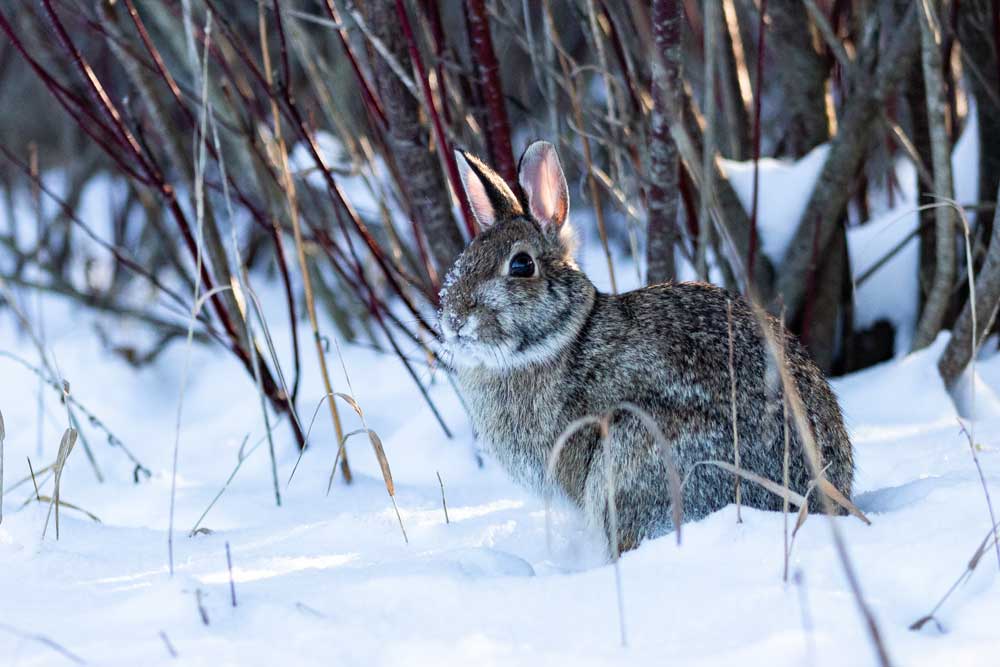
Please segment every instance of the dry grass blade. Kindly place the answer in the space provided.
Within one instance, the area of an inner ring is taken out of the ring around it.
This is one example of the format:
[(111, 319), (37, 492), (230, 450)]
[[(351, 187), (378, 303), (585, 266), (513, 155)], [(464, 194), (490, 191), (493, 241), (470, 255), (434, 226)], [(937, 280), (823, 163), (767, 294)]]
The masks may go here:
[(362, 419), (364, 416), (361, 407), (353, 397), (347, 394), (339, 392), (334, 392), (335, 396), (340, 398), (346, 402)]
[(682, 483), (677, 465), (671, 447), (659, 426), (649, 413), (633, 403), (625, 402), (618, 405), (616, 409), (628, 411), (638, 418), (653, 437), (667, 465), (669, 490), (671, 494), (672, 516), (675, 528), (677, 545), (681, 545), (683, 509)]
[[(321, 397), (315, 408), (308, 427), (305, 432), (305, 441), (308, 443), (312, 430), (320, 410), (326, 401), (334, 399), (334, 393), (330, 392)], [(301, 448), (299, 452), (298, 456), (286, 483), (286, 488), (289, 486), (297, 470), (305, 452), (305, 448)], [(337, 460), (339, 461), (340, 449), (338, 448)], [(343, 439), (347, 436), (341, 436)]]
[(970, 578), (981, 560), (990, 547), (998, 543), (997, 533), (1000, 523), (995, 523), (978, 546), (964, 570), (928, 614), (921, 617), (909, 626), (909, 630), (918, 631), (929, 622), (933, 620), (940, 630), (944, 631), (943, 624), (935, 617), (937, 613), (954, 592), (966, 581)]
[[(24, 477), (5, 489), (4, 495), (8, 495), (12, 493), (21, 486), (34, 480), (34, 474), (40, 475), (50, 471), (55, 465), (51, 464), (37, 471), (29, 471), (29, 475)], [(29, 460), (29, 470), (30, 468), (30, 458)]]
[(176, 659), (178, 656), (178, 654), (164, 631), (160, 631), (159, 635), (163, 642), (171, 658)]
[(621, 537), (619, 531), (613, 458), (611, 451), (610, 426), (610, 414), (602, 417), (599, 422), (606, 482), (606, 499), (608, 515), (608, 538), (613, 560), (621, 647), (627, 647), (627, 639), (624, 600), (620, 565), (621, 547)]
[(989, 512), (990, 520), (993, 530), (994, 543), (996, 547), (998, 566), (1000, 566), (1000, 538), (997, 533), (997, 524), (992, 503), (984, 473), (978, 456), (976, 443), (974, 442), (972, 434), (959, 419), (959, 423), (962, 431), (966, 436), (984, 493)]
[(61, 483), (61, 479), (67, 459), (73, 448), (77, 440), (77, 431), (71, 427), (66, 429), (62, 437), (57, 455), (57, 459), (55, 464), (54, 483), (54, 488), (44, 526), (42, 536), (44, 538), (53, 508), (55, 508), (55, 521), (56, 539), (59, 540), (59, 514)]
[[(310, 420), (306, 433), (306, 442), (308, 440), (320, 409), (326, 401), (332, 402), (335, 397), (341, 398), (352, 408), (362, 421), (364, 426), (364, 415), (360, 406), (352, 396), (344, 393), (331, 391), (326, 393), (319, 401)], [(344, 448), (348, 439), (353, 436), (367, 431), (367, 426), (364, 428), (355, 430), (345, 434), (341, 429), (336, 429), (338, 436), (338, 449), (326, 492), (328, 495), (331, 489), (337, 466), (340, 462), (346, 450)], [(287, 481), (286, 485), (291, 483), (305, 450), (301, 450)]]
[(345, 433), (338, 444), (338, 449), (335, 458), (328, 481), (328, 485), (325, 493), (329, 496), (336, 473), (338, 463), (339, 463), (341, 454), (347, 441), (353, 436), (366, 433), (367, 429), (361, 428)]
[[(265, 322), (259, 301), (249, 284), (249, 274), (240, 257), (234, 226), (232, 230), (233, 251), (239, 267), (232, 282), (233, 291), (238, 303), (242, 305), (240, 311), (246, 336), (247, 349), (255, 350), (257, 346), (252, 320), (247, 314), (245, 302), (239, 298), (244, 293), (250, 296), (254, 304), (258, 320)], [(252, 372), (256, 387), (263, 419), (270, 460), (274, 495), (276, 506), (281, 507), (280, 483), (278, 477), (276, 456), (266, 398), (263, 386), (260, 358), (258, 354), (251, 354)], [(282, 382), (282, 390), (288, 398), (288, 408), (293, 420), (297, 421), (297, 416), (286, 386), (285, 387), (279, 364), (275, 363), (275, 367)], [(269, 348), (272, 354), (274, 348)]]
[(552, 450), (549, 455), (546, 468), (546, 475), (551, 480), (555, 472), (555, 468), (563, 450), (571, 437), (584, 428), (588, 426), (600, 426), (601, 420), (597, 417), (590, 415), (586, 415), (570, 422), (556, 440)]
[(441, 493), (442, 505), (446, 521), (446, 524), (450, 524), (450, 519), (448, 513), (447, 505), (446, 501), (444, 488), (443, 481), (438, 471), (435, 471), (439, 482)]
[[(332, 387), (319, 325), (311, 276), (309, 270), (299, 215), (299, 209), (296, 188), (291, 174), (287, 149), (282, 133), (280, 120), (281, 116), (276, 99), (272, 97), (270, 104), (273, 124), (273, 136), (276, 142), (277, 152), (276, 166), (279, 171), (289, 216), (292, 226), (297, 258), (303, 283), (303, 289), (318, 361), (326, 394), (334, 393)], [(335, 402), (331, 401), (329, 405), (331, 419), (340, 447), (337, 457), (340, 463), (345, 482), (350, 483), (352, 478), (345, 450), (343, 448), (343, 428)], [(267, 40), (262, 4), (259, 15), (259, 30), (265, 77), (269, 86), (274, 84)], [(283, 85), (290, 85), (286, 80)]]
[[(30, 478), (33, 484), (36, 499), (39, 498), (39, 486), (37, 481), (36, 476), (31, 464), (30, 457), (26, 457), (29, 470)], [(54, 467), (55, 463), (53, 465), (49, 467)]]
[[(70, 502), (59, 499), (57, 502), (59, 506), (80, 512), (96, 523), (102, 523), (99, 517), (87, 510)], [(47, 503), (51, 503), (55, 501), (51, 496), (37, 494), (25, 500), (21, 507), (26, 506), (32, 502)]]
[(819, 489), (829, 498), (838, 505), (862, 521), (867, 525), (871, 525), (871, 521), (860, 511), (860, 509), (847, 498), (830, 482), (824, 476), (817, 480)]
[(391, 496), (395, 495), (394, 484), (389, 466), (380, 437), (377, 434), (374, 430), (369, 429), (367, 432), (381, 470), (386, 488)]
[(263, 437), (248, 451), (244, 452), (249, 436), (245, 436), (238, 453), (238, 462), (230, 474), (223, 486), (208, 505), (192, 528), (189, 533), (189, 538), (198, 533), (200, 525), (209, 512), (224, 493), (247, 458), (263, 444), (265, 438)]
[[(26, 314), (18, 307), (17, 303), (6, 282), (0, 276), (0, 290), (7, 306), (19, 322), (38, 352), (42, 366), (46, 371), (53, 387), (61, 393), (62, 404), (66, 409), (68, 425), (75, 428), (78, 424), (72, 408), (73, 403), (69, 383), (61, 374), (54, 354), (47, 352), (44, 342), (34, 330)], [(103, 483), (103, 475), (92, 452), (85, 438), (80, 437), (88, 460), (98, 482)], [(20, 361), (16, 356), (3, 352), (3, 356)], [(30, 367), (28, 363), (20, 362), (24, 365)]]
[[(983, 327), (978, 326), (976, 280), (970, 236), (970, 226), (964, 208), (953, 199), (941, 198), (944, 206), (952, 207), (956, 212), (961, 222), (964, 240), (969, 293), (968, 302), (969, 325), (968, 358), (966, 362), (957, 361), (955, 352), (961, 344), (962, 321), (966, 313), (964, 311), (952, 332), (952, 338), (938, 362), (939, 371), (947, 386), (952, 386), (959, 378), (962, 372), (968, 368), (968, 372), (971, 409), (969, 429), (959, 420), (960, 427), (967, 437), (973, 459), (979, 475), (993, 528), (998, 563), (1000, 567), (1000, 538), (996, 530), (996, 521), (992, 503), (975, 444), (976, 375), (976, 358), (979, 345), (992, 325), (992, 318), (986, 320)], [(996, 238), (997, 223), (1000, 218), (1000, 207), (997, 207), (993, 234)], [(990, 243), (991, 249), (995, 242), (995, 238)], [(977, 333), (981, 327), (983, 333)]]
[[(733, 434), (734, 464), (736, 468), (740, 468), (740, 459), (739, 438), (737, 422), (736, 387), (736, 378), (734, 366), (734, 351), (732, 305), (731, 299), (727, 299), (728, 362), (731, 393), (730, 397), (732, 430)], [(741, 478), (737, 475), (735, 487), (735, 496), (737, 519), (737, 523), (742, 523), (741, 512)]]
[[(198, 296), (200, 286), (196, 285), (195, 294), (196, 298), (189, 314), (183, 367), (175, 417), (171, 480), (170, 503), (168, 525), (168, 561), (170, 574), (173, 575), (173, 540), (174, 516), (176, 496), (176, 484), (178, 467), (180, 438), (185, 394), (190, 370), (191, 350), (195, 323), (202, 308), (207, 301), (216, 294), (231, 289), (231, 286), (219, 286), (211, 289), (202, 295)], [(199, 265), (201, 257), (199, 249), (198, 260)]]
[[(804, 450), (806, 461), (815, 480), (825, 479), (825, 473), (820, 461), (819, 449), (799, 390), (790, 370), (784, 360), (784, 341), (780, 345), (768, 320), (758, 303), (751, 301), (753, 312), (771, 358), (781, 362), (778, 366), (783, 392), (786, 399)], [(883, 667), (889, 667), (892, 662), (877, 622), (863, 594), (859, 580), (847, 550), (846, 543), (833, 516), (833, 502), (829, 494), (824, 493), (821, 497), (827, 515), (833, 543), (856, 604), (865, 624), (879, 663)]]
[(318, 618), (327, 618), (327, 615), (304, 603), (300, 602), (296, 602), (295, 606), (298, 610)]
[(10, 352), (0, 351), (0, 357), (8, 359), (18, 364), (32, 373), (38, 378), (41, 384), (49, 387), (61, 395), (61, 400), (67, 401), (75, 411), (79, 411), (85, 417), (88, 424), (104, 433), (108, 444), (113, 447), (119, 448), (146, 478), (151, 477), (151, 471), (139, 461), (133, 453), (126, 446), (95, 413), (91, 411), (72, 394), (66, 394), (58, 381), (53, 379), (49, 372), (32, 364), (26, 360)]
[[(554, 478), (555, 469), (563, 450), (572, 436), (588, 426), (600, 426), (600, 419), (591, 415), (586, 415), (570, 422), (558, 437), (548, 457), (546, 468), (546, 479), (551, 482)], [(545, 516), (547, 549), (551, 552), (551, 527), (550, 512), (552, 496), (548, 492), (545, 497)]]
[[(395, 490), (390, 467), (380, 438), (376, 432), (368, 427), (364, 413), (358, 402), (353, 396), (342, 392), (334, 392), (330, 395), (341, 399), (353, 409), (361, 420), (363, 428), (345, 434), (339, 441), (338, 450), (328, 483), (327, 495), (331, 490), (338, 463), (345, 452), (347, 440), (354, 435), (366, 433), (368, 437), (381, 470), (384, 482), (405, 542), (408, 543), (408, 537), (395, 498)], [(338, 343), (337, 350), (343, 365), (343, 360)], [(344, 367), (345, 376), (347, 376), (346, 367)], [(350, 381), (348, 376), (348, 384), (350, 387)]]
[(237, 603), (234, 579), (230, 546), (228, 541), (226, 541), (225, 546), (230, 589), (231, 599), (231, 604), (233, 608), (237, 608)]
[(374, 452), (379, 463), (386, 489), (389, 495), (405, 542), (408, 543), (408, 537), (405, 530), (400, 513), (395, 501), (395, 490), (390, 468), (381, 440), (375, 431), (371, 429), (367, 429), (368, 436), (373, 448)]
[(45, 635), (35, 633), (25, 632), (4, 623), (0, 622), (0, 629), (21, 639), (34, 641), (46, 646), (65, 657), (72, 662), (79, 665), (84, 665), (88, 663), (85, 660), (70, 651), (49, 637)]
[[(395, 490), (390, 467), (380, 438), (374, 430), (366, 428), (360, 428), (345, 434), (340, 442), (329, 478), (326, 493), (329, 494), (332, 487), (341, 453), (344, 449), (348, 439), (356, 435), (367, 434), (380, 467), (386, 489), (388, 493), (405, 542), (408, 543), (408, 537), (397, 505), (395, 501)], [(346, 400), (351, 398), (345, 395), (340, 395)]]
[(814, 481), (809, 483), (805, 496), (805, 502), (801, 505), (798, 514), (797, 512), (796, 522), (791, 535), (792, 543), (789, 544), (788, 550), (790, 554), (796, 536), (800, 528), (803, 526), (807, 519), (809, 514), (809, 505), (808, 501), (810, 496), (816, 486)]
[[(788, 404), (783, 394), (781, 394), (783, 445), (783, 485), (785, 489), (790, 489), (790, 437), (788, 417)], [(789, 538), (788, 520), (789, 506), (787, 498), (783, 498), (782, 506), (783, 522), (783, 581), (787, 583), (789, 572), (789, 564), (791, 553), (791, 542)], [(784, 307), (782, 309), (780, 319), (780, 325), (784, 330), (785, 318)], [(778, 364), (784, 364), (784, 350), (779, 350)], [(802, 507), (807, 509), (808, 502)], [(808, 501), (808, 490), (805, 498)]]
[(696, 467), (702, 465), (709, 465), (717, 467), (749, 481), (756, 483), (766, 490), (800, 508), (804, 506), (807, 502), (805, 497), (765, 477), (746, 469), (739, 468), (725, 461), (713, 460), (698, 461), (688, 473), (682, 485), (686, 485)]
[(210, 620), (203, 602), (204, 593), (201, 588), (196, 588), (195, 593), (196, 603), (198, 612), (203, 625), (208, 626), (210, 625)]

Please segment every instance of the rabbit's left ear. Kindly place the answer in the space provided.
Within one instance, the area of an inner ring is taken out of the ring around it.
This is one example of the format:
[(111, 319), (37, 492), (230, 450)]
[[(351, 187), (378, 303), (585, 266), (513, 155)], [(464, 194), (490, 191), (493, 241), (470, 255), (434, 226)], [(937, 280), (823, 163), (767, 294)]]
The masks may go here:
[(568, 186), (556, 150), (552, 144), (542, 141), (538, 141), (531, 144), (522, 155), (519, 166), (519, 182), (525, 194), (532, 215), (542, 226), (552, 226), (559, 229), (568, 217), (569, 205)]
[(455, 157), (465, 194), (478, 224), (481, 229), (485, 230), (499, 221), (506, 220), (522, 215), (521, 206), (517, 198), (500, 176), (472, 154), (459, 150), (455, 150)]

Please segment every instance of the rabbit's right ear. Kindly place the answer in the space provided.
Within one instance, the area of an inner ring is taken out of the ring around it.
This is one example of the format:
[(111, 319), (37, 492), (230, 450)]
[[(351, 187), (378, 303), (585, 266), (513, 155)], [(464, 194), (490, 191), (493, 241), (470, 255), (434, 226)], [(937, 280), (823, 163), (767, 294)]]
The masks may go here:
[(468, 202), (481, 229), (485, 230), (500, 220), (507, 220), (524, 214), (520, 203), (509, 187), (499, 175), (474, 156), (462, 150), (455, 150), (455, 158)]
[(521, 158), (519, 166), (519, 181), (527, 199), (528, 206), (533, 217), (545, 227), (561, 228), (568, 216), (569, 206), (568, 188), (564, 173), (554, 146), (546, 141), (536, 141), (527, 148)]

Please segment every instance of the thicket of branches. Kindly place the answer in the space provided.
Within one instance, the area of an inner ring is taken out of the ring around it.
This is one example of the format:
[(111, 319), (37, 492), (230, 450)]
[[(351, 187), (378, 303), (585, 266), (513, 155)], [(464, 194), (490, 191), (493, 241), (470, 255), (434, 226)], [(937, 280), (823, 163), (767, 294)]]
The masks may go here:
[[(752, 296), (792, 325), (823, 368), (834, 373), (856, 369), (892, 355), (893, 335), (883, 324), (862, 332), (852, 327), (852, 277), (845, 231), (868, 220), (870, 194), (899, 191), (893, 164), (902, 155), (914, 161), (923, 210), (917, 233), (921, 302), (913, 346), (926, 347), (943, 328), (956, 332), (939, 365), (946, 381), (954, 384), (994, 322), (1000, 295), (1000, 226), (993, 222), (1000, 166), (1000, 12), (991, 0), (628, 0), (461, 0), (263, 0), (259, 3), (216, 0), (44, 0), (0, 3), (1, 185), (14, 221), (14, 193), (28, 191), (36, 203), (37, 233), (23, 239), (17, 224), (0, 231), (0, 279), (17, 288), (45, 290), (150, 327), (157, 339), (147, 350), (108, 333), (109, 345), (140, 364), (187, 331), (187, 314), (202, 300), (194, 334), (231, 352), (279, 414), (294, 411), (301, 364), (318, 362), (325, 376), (328, 347), (317, 310), (330, 313), (343, 340), (363, 339), (397, 354), (423, 390), (415, 369), (434, 336), (433, 313), (440, 278), (476, 227), (460, 198), (452, 147), (478, 152), (515, 188), (516, 158), (530, 139), (556, 142), (582, 204), (593, 209), (611, 283), (627, 267), (611, 256), (631, 256), (645, 283), (673, 279), (681, 259), (704, 278), (713, 266), (730, 289)], [(798, 158), (825, 142), (829, 150), (785, 256), (774, 262), (761, 251), (756, 190), (748, 212), (728, 180), (720, 159)], [(979, 200), (954, 206), (951, 149), (974, 108), (978, 110)], [(265, 272), (283, 286), (293, 350), (272, 351), (249, 282)], [(123, 192), (110, 225), (87, 219), (79, 204), (86, 187), (97, 177), (110, 177)], [(92, 258), (110, 264), (110, 276), (100, 280), (84, 269)], [(298, 419), (289, 419), (300, 446), (306, 439)], [(300, 331), (301, 313), (309, 314), (310, 331)], [(968, 288), (970, 267), (976, 278), (974, 300)], [(276, 359), (287, 353), (292, 367), (281, 369)], [(964, 219), (972, 222), (966, 255)]]

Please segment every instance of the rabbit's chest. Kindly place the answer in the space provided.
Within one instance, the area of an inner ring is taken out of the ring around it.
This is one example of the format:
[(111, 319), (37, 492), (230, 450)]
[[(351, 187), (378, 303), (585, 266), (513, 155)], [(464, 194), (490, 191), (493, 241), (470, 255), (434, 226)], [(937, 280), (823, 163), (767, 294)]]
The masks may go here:
[(559, 411), (554, 394), (546, 383), (522, 383), (509, 379), (505, 381), (481, 381), (463, 382), (477, 432), (493, 456), (516, 481), (542, 492), (547, 486), (545, 472), (549, 453), (560, 431), (556, 416)]

